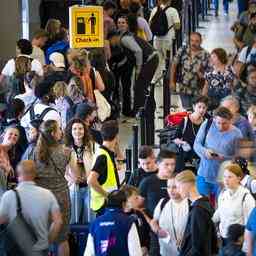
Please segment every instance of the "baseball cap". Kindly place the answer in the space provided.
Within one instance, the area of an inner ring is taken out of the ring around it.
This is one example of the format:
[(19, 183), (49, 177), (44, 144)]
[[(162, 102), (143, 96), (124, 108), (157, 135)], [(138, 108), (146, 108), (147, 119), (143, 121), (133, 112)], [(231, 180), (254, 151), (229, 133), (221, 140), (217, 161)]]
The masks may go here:
[(65, 60), (63, 54), (62, 54), (58, 52), (55, 52), (51, 54), (49, 58), (49, 60), (53, 63), (55, 67), (60, 68), (65, 68)]

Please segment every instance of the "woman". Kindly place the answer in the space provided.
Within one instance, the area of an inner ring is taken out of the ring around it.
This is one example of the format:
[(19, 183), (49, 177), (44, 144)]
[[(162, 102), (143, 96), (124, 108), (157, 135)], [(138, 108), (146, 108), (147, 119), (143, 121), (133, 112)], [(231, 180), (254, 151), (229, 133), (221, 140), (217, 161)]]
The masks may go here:
[(8, 178), (9, 177), (14, 174), (13, 166), (12, 166), (11, 162), (14, 157), (15, 159), (15, 146), (17, 143), (19, 139), (19, 131), (17, 128), (13, 127), (9, 127), (8, 129), (7, 127), (3, 135), (3, 141), (0, 145), (0, 198), (2, 197), (1, 196), (7, 188), (7, 184)]
[(228, 65), (228, 58), (227, 54), (225, 50), (221, 48), (217, 48), (212, 51), (211, 56), (211, 63), (213, 69), (205, 74), (205, 83), (202, 94), (207, 95), (210, 99), (210, 110), (216, 109), (220, 102), (220, 100), (233, 92), (233, 85), (235, 77), (232, 67)]
[(58, 256), (70, 256), (68, 240), (70, 213), (70, 202), (68, 186), (67, 182), (65, 178), (65, 171), (70, 159), (70, 150), (65, 148), (60, 142), (62, 138), (62, 132), (60, 127), (57, 121), (53, 120), (46, 120), (40, 127), (40, 134), (37, 143), (35, 151), (34, 159), (36, 163), (37, 167), (37, 177), (36, 181), (38, 185), (47, 189), (51, 190), (56, 197), (59, 204), (62, 215), (63, 221), (63, 225), (61, 230), (57, 239), (58, 247)]
[(179, 256), (179, 251), (185, 230), (186, 225), (188, 217), (189, 209), (189, 203), (188, 199), (183, 199), (177, 190), (175, 182), (175, 177), (169, 179), (167, 184), (168, 188), (167, 187), (169, 197), (168, 200), (164, 199), (161, 199), (155, 209), (154, 214), (154, 218), (151, 222), (151, 226), (153, 231), (158, 234), (160, 247), (160, 252), (161, 256), (168, 256), (170, 255), (175, 256)]
[(232, 164), (225, 166), (224, 175), (224, 185), (225, 189), (220, 193), (218, 200), (218, 207), (214, 214), (213, 219), (214, 223), (219, 224), (219, 229), (222, 240), (225, 246), (227, 242), (227, 235), (228, 227), (232, 224), (238, 224), (245, 225), (252, 210), (255, 206), (255, 201), (249, 191), (240, 184), (243, 173), (239, 165), (237, 164)]
[(144, 200), (140, 195), (139, 191), (136, 187), (126, 185), (126, 186), (122, 187), (122, 191), (125, 193), (127, 200), (123, 211), (132, 217), (134, 217), (140, 239), (141, 245), (143, 251), (143, 255), (147, 255), (149, 249), (150, 237), (149, 235), (150, 231), (150, 227), (144, 215), (141, 211), (144, 206)]
[(77, 51), (73, 54), (69, 52), (70, 58), (70, 69), (74, 76), (69, 82), (67, 89), (68, 91), (68, 95), (74, 103), (79, 103), (85, 100), (89, 102), (95, 103), (94, 89), (98, 89), (101, 92), (105, 90), (105, 86), (99, 72), (94, 69), (91, 65), (87, 50), (82, 49)]
[(193, 149), (194, 142), (198, 131), (201, 125), (204, 121), (208, 106), (208, 97), (204, 96), (199, 96), (195, 101), (193, 105), (193, 112), (184, 119), (179, 126), (177, 134), (177, 138), (173, 142), (181, 149), (177, 157), (176, 169), (178, 172), (183, 170), (186, 162), (191, 162), (196, 159), (197, 160), (200, 158), (196, 154)]
[(128, 16), (128, 20), (130, 31), (131, 32), (135, 35), (147, 41), (151, 41), (153, 37), (153, 36), (148, 23), (147, 22), (144, 18), (139, 16), (139, 12), (141, 8), (140, 4), (137, 2), (132, 2), (130, 5), (129, 10), (130, 8), (130, 12)]
[(24, 81), (25, 93), (15, 96), (15, 98), (21, 99), (24, 103), (27, 109), (29, 105), (33, 103), (36, 99), (36, 98), (34, 94), (34, 90), (37, 85), (39, 82), (40, 78), (36, 73), (35, 71), (29, 71), (31, 72), (27, 72), (24, 77)]
[(44, 47), (45, 51), (53, 44), (57, 41), (58, 41), (58, 36), (61, 30), (61, 25), (62, 27), (61, 21), (57, 19), (49, 19), (46, 24), (45, 29), (48, 34), (48, 39), (45, 46)]
[(68, 182), (71, 200), (71, 217), (70, 224), (78, 223), (82, 224), (90, 222), (90, 207), (89, 192), (89, 188), (87, 184), (87, 178), (92, 167), (93, 159), (93, 142), (88, 129), (85, 124), (81, 119), (75, 118), (70, 121), (67, 126), (65, 132), (65, 145), (71, 149), (71, 156), (69, 165), (66, 171), (65, 177)]

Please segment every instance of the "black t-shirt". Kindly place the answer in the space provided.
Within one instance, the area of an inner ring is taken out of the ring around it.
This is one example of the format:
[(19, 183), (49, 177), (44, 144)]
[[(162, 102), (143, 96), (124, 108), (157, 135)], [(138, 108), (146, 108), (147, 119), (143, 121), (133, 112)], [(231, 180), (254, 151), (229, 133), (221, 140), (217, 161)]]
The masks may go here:
[(128, 184), (133, 186), (138, 187), (144, 178), (150, 177), (151, 175), (156, 174), (157, 174), (157, 170), (153, 172), (145, 172), (144, 169), (140, 168), (139, 168), (135, 170), (134, 171), (131, 176), (128, 182)]
[[(99, 174), (98, 181), (100, 185), (104, 184), (107, 178), (107, 171), (108, 173), (107, 166), (107, 159), (105, 155), (99, 155), (96, 160), (93, 168), (91, 169), (94, 171)], [(114, 165), (114, 169), (117, 182), (117, 183), (119, 187), (119, 179), (115, 162), (115, 153), (109, 150), (109, 149), (102, 145), (102, 146), (99, 147), (105, 150), (109, 153), (111, 159)]]
[(167, 180), (160, 180), (156, 174), (153, 174), (142, 181), (139, 187), (140, 193), (145, 199), (145, 207), (148, 213), (152, 216), (153, 216), (154, 210), (161, 198), (164, 198), (168, 196), (167, 191)]

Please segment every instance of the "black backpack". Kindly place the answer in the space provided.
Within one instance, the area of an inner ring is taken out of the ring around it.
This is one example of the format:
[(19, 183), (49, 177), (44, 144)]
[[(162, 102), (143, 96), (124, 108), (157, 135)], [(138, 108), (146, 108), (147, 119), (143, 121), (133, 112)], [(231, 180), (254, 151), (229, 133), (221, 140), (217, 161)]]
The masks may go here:
[(44, 117), (45, 117), (45, 116), (49, 111), (53, 111), (52, 110), (57, 112), (57, 110), (51, 107), (48, 107), (44, 109), (41, 113), (42, 114), (35, 114), (34, 109), (34, 105), (31, 105), (30, 108), (29, 112), (30, 116), (30, 120), (32, 121), (33, 120), (38, 120), (42, 122)]
[(150, 28), (154, 36), (165, 36), (168, 32), (174, 25), (173, 25), (170, 27), (169, 28), (168, 21), (166, 13), (166, 10), (172, 6), (168, 6), (163, 9), (159, 6), (158, 5), (157, 10), (150, 23)]

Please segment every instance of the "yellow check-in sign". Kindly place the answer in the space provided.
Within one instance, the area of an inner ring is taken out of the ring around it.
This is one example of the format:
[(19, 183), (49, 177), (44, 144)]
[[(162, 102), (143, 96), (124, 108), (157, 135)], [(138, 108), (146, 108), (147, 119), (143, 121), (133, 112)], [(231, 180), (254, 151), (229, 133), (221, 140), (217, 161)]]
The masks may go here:
[(69, 8), (70, 32), (70, 48), (98, 48), (104, 46), (104, 41), (103, 18), (103, 8), (100, 6), (73, 6)]

